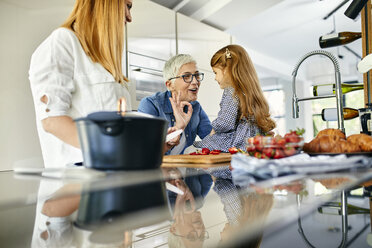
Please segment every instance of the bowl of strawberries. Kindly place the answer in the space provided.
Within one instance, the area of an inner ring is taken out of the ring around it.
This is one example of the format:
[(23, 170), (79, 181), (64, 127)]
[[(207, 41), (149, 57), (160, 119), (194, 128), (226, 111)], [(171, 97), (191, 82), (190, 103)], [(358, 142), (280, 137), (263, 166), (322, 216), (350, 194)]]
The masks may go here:
[(283, 136), (279, 135), (271, 136), (256, 135), (255, 137), (251, 137), (246, 139), (246, 150), (249, 155), (257, 158), (270, 159), (278, 159), (294, 155), (300, 152), (304, 144), (304, 140), (302, 136), (304, 129), (296, 129), (298, 130), (288, 132)]

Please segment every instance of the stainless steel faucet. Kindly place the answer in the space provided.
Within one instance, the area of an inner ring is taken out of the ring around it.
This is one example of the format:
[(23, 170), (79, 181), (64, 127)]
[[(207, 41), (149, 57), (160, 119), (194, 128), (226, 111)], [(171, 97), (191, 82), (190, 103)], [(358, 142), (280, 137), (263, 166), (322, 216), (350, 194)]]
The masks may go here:
[[(326, 51), (320, 50), (315, 50), (304, 55), (296, 65), (292, 73), (293, 78), (292, 81), (292, 85), (293, 95), (292, 100), (293, 118), (299, 118), (299, 107), (298, 102), (303, 101), (328, 98), (336, 97), (337, 108), (338, 124), (338, 128), (344, 133), (344, 124), (343, 107), (342, 96), (341, 81), (340, 70), (338, 61), (334, 55)], [(312, 97), (304, 98), (299, 99), (296, 94), (296, 86), (295, 84), (296, 80), (297, 72), (300, 66), (304, 60), (313, 55), (323, 55), (329, 58), (333, 63), (335, 70), (335, 83), (336, 87), (335, 91), (335, 95), (316, 96)]]

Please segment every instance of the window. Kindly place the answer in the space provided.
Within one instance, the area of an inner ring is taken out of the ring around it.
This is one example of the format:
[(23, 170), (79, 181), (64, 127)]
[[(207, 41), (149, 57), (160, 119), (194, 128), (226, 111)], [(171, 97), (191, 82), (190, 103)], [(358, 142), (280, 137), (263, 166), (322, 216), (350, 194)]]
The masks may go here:
[(276, 123), (276, 127), (273, 131), (277, 134), (284, 135), (286, 132), (285, 111), (285, 95), (283, 90), (281, 89), (277, 89), (265, 90), (264, 88), (264, 95), (269, 105), (270, 109), (271, 116)]

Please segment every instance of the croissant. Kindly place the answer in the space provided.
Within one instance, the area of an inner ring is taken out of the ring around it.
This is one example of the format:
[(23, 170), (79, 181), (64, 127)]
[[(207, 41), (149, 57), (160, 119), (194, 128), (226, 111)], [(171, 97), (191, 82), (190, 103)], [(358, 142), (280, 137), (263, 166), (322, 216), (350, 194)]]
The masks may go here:
[(334, 150), (335, 150), (336, 153), (348, 153), (359, 152), (360, 150), (360, 148), (358, 144), (353, 143), (349, 142), (346, 140), (339, 140)]
[(329, 128), (320, 131), (316, 137), (310, 142), (304, 144), (303, 151), (310, 153), (351, 153), (363, 151), (366, 152), (372, 152), (372, 137), (368, 135), (364, 134), (357, 134), (351, 135), (346, 138), (344, 133), (338, 129), (333, 129)]
[(312, 153), (316, 153), (320, 152), (319, 143), (319, 139), (314, 139), (308, 143), (305, 143), (303, 147), (303, 149), (305, 152)]
[(323, 135), (318, 138), (315, 138), (319, 140), (319, 152), (323, 152), (328, 153), (334, 152), (334, 148), (339, 140), (340, 139), (335, 139), (334, 136), (327, 135)]
[(372, 150), (372, 137), (366, 134), (353, 134), (355, 135), (350, 135), (347, 139), (347, 141), (351, 143), (359, 146), (360, 150), (360, 151), (371, 152)]
[(341, 130), (337, 129), (329, 128), (327, 129), (321, 130), (316, 137), (317, 138), (319, 138), (324, 135), (327, 135), (331, 137), (336, 140), (339, 139), (346, 139), (346, 137), (344, 133)]

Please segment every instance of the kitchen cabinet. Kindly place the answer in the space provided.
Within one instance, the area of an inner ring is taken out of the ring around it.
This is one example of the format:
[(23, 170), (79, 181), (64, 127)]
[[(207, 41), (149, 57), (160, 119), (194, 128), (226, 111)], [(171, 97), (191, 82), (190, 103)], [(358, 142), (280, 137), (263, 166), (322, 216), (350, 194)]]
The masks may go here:
[(176, 54), (176, 37), (175, 12), (150, 1), (136, 1), (132, 10), (132, 16), (133, 22), (127, 24), (127, 47), (126, 51), (127, 59), (127, 64), (126, 73), (130, 80), (129, 87), (132, 99), (132, 106), (135, 111), (141, 99), (157, 92), (166, 90), (165, 83), (162, 76), (162, 71), (165, 63), (168, 59)]
[(144, 97), (152, 94), (158, 91), (162, 91), (166, 90), (162, 72), (164, 64), (169, 58), (177, 54), (183, 53), (193, 55), (201, 72), (205, 73), (205, 77), (201, 85), (198, 99), (206, 112), (212, 121), (216, 117), (219, 109), (219, 103), (222, 95), (222, 91), (217, 83), (214, 79), (214, 74), (209, 64), (212, 56), (217, 50), (229, 44), (231, 39), (229, 35), (221, 31), (210, 26), (168, 9), (150, 1), (137, 1), (132, 11), (133, 23), (127, 23), (127, 52), (128, 58), (127, 65), (128, 75), (130, 79), (130, 88), (133, 109), (137, 108), (140, 100)]

